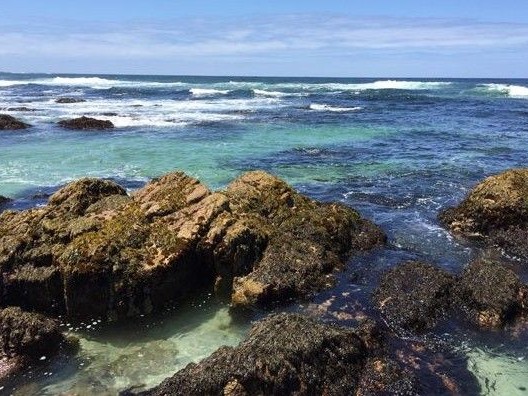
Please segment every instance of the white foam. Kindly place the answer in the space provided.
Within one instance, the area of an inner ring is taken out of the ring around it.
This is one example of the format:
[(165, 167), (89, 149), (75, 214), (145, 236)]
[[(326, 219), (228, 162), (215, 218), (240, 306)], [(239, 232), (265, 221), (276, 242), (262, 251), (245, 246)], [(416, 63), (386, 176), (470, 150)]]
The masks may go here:
[(324, 104), (317, 104), (313, 103), (309, 105), (309, 109), (312, 110), (316, 111), (341, 112), (353, 112), (362, 110), (363, 108), (359, 106), (351, 107), (340, 107), (332, 106)]
[(516, 85), (501, 84), (493, 83), (488, 84), (483, 85), (488, 91), (501, 93), (515, 98), (528, 98), (528, 87)]
[(229, 93), (231, 91), (227, 90), (210, 89), (200, 88), (192, 88), (188, 91), (190, 91), (192, 95), (201, 97), (208, 96), (224, 95)]
[(164, 82), (142, 81), (138, 81), (111, 79), (96, 77), (54, 77), (52, 78), (25, 80), (0, 80), (0, 87), (6, 87), (18, 85), (23, 85), (34, 84), (50, 86), (67, 87), (87, 87), (97, 89), (107, 89), (115, 87), (131, 87), (160, 88), (181, 87), (189, 85), (181, 82)]
[(0, 80), (0, 87), (9, 87), (17, 85), (27, 84), (29, 82), (24, 81), (8, 80)]
[(289, 96), (292, 95), (284, 92), (274, 91), (269, 91), (257, 89), (253, 89), (253, 93), (256, 95), (268, 97), (282, 97)]

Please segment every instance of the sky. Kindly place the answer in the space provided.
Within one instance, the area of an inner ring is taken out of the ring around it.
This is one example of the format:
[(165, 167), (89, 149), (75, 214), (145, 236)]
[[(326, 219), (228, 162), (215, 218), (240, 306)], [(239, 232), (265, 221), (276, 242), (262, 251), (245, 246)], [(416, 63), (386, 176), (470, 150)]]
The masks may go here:
[(528, 0), (362, 0), (267, 0), (263, 1), (239, 0), (127, 0), (80, 0), (74, 1), (2, 0), (0, 6), (0, 71), (13, 72), (130, 74), (273, 76), (378, 77), (461, 77), (528, 78)]

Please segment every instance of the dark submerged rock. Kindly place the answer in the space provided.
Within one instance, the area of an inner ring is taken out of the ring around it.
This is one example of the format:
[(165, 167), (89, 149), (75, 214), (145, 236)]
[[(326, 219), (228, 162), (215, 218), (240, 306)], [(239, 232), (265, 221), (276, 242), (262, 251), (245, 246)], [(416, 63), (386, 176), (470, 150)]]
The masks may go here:
[(74, 340), (67, 340), (60, 331), (57, 322), (40, 314), (22, 311), (19, 307), (8, 307), (0, 310), (0, 384), (4, 384), (31, 366), (47, 360), (60, 353), (72, 353), (76, 347)]
[(31, 126), (9, 115), (4, 114), (0, 114), (0, 130), (16, 130), (25, 129), (29, 127)]
[(528, 287), (521, 282), (516, 274), (511, 270), (498, 263), (485, 260), (476, 260), (466, 267), (457, 284), (456, 293), (460, 304), (470, 320), (481, 327), (490, 328), (502, 327), (518, 318), (528, 311)]
[(65, 340), (60, 330), (57, 322), (42, 315), (35, 313), (25, 312), (17, 307), (8, 307), (0, 311), (0, 348), (3, 354), (8, 357), (19, 356), (27, 357), (33, 360), (37, 360), (42, 356), (51, 356), (57, 352), (62, 344)]
[(451, 293), (455, 280), (454, 276), (429, 264), (418, 262), (407, 262), (389, 270), (383, 275), (379, 286), (374, 295), (374, 299), (379, 309), (388, 319), (391, 325), (416, 332), (421, 332), (433, 328), (441, 318), (445, 315), (451, 304)]
[(0, 196), (0, 208), (4, 205), (12, 201), (13, 200), (7, 197), (5, 197), (1, 195)]
[(67, 120), (59, 121), (58, 124), (62, 127), (68, 129), (80, 130), (91, 129), (110, 129), (114, 128), (113, 122), (106, 120), (101, 120), (93, 118), (82, 116), (83, 117)]
[(4, 302), (52, 314), (63, 314), (79, 319), (96, 317), (115, 319), (159, 310), (172, 301), (188, 296), (214, 284), (218, 292), (229, 295), (234, 305), (241, 306), (286, 301), (291, 298), (304, 296), (332, 284), (334, 271), (342, 268), (344, 260), (353, 252), (373, 247), (384, 242), (384, 235), (375, 225), (360, 217), (356, 211), (341, 205), (317, 203), (297, 193), (281, 180), (263, 172), (250, 172), (235, 181), (224, 191), (213, 193), (196, 180), (180, 172), (174, 172), (152, 181), (129, 198), (121, 187), (110, 181), (91, 179), (83, 179), (65, 186), (50, 198), (47, 206), (21, 212), (5, 211), (0, 214), (0, 264)]
[(408, 330), (419, 333), (432, 329), (443, 317), (454, 317), (458, 312), (468, 321), (482, 328), (500, 328), (515, 321), (524, 319), (528, 310), (528, 286), (522, 283), (517, 275), (499, 262), (495, 262), (485, 259), (479, 259), (469, 264), (460, 276), (454, 276), (429, 264), (414, 262), (408, 262), (391, 269), (383, 275), (379, 286), (373, 296), (377, 306), (393, 328)]
[(81, 98), (63, 97), (56, 99), (56, 101), (54, 102), (61, 104), (68, 104), (77, 103), (86, 102), (86, 100)]
[(283, 313), (271, 316), (257, 323), (250, 332), (247, 339), (236, 347), (222, 347), (198, 364), (192, 363), (152, 390), (140, 394), (147, 395), (253, 395), (261, 394), (302, 395), (337, 395), (360, 394), (416, 394), (415, 385), (412, 377), (389, 359), (371, 358), (370, 351), (362, 339), (354, 330), (324, 324), (300, 315)]

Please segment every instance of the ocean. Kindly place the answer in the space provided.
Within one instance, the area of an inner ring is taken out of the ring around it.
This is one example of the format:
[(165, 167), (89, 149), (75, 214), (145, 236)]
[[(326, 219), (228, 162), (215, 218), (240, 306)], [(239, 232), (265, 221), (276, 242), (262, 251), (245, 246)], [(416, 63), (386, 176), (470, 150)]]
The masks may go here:
[[(343, 201), (380, 225), (389, 236), (388, 247), (353, 259), (336, 287), (315, 297), (315, 303), (339, 295), (335, 304), (367, 302), (381, 272), (407, 259), (428, 261), (457, 274), (479, 251), (478, 247), (452, 237), (439, 223), (436, 216), (444, 208), (457, 204), (480, 179), (504, 170), (528, 165), (528, 80), (456, 79), (199, 77), (182, 76), (0, 74), (0, 113), (12, 115), (33, 126), (25, 131), (0, 131), (0, 194), (14, 199), (7, 208), (22, 209), (44, 204), (50, 193), (69, 181), (86, 176), (111, 178), (132, 191), (152, 178), (178, 168), (218, 190), (246, 170), (263, 169), (285, 179), (299, 191), (321, 201)], [(77, 327), (65, 322), (64, 327), (81, 337), (81, 352), (72, 362), (51, 362), (24, 379), (14, 394), (54, 394), (79, 390), (89, 394), (112, 394), (131, 385), (144, 384), (151, 387), (189, 362), (205, 357), (220, 345), (234, 345), (243, 338), (249, 324), (230, 317), (226, 305), (206, 295), (172, 313), (119, 326), (85, 323)], [(446, 337), (481, 384), (481, 394), (524, 394), (523, 388), (528, 387), (527, 339), (509, 334), (480, 334), (463, 328)], [(83, 115), (112, 121), (116, 128), (109, 131), (68, 131), (57, 126), (58, 121)], [(77, 98), (77, 103), (56, 103), (59, 98)], [(520, 269), (522, 280), (528, 281), (528, 271)], [(351, 280), (350, 269), (360, 274)]]

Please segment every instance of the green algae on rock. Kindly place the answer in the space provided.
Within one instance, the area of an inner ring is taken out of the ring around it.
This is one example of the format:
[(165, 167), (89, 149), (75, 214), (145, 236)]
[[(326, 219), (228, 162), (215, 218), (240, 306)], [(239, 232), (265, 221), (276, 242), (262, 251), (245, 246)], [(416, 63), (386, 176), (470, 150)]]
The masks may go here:
[(319, 203), (297, 193), (283, 181), (264, 172), (257, 171), (246, 173), (229, 185), (225, 191), (211, 192), (203, 184), (181, 172), (174, 172), (154, 180), (131, 196), (122, 188), (109, 180), (83, 179), (69, 184), (55, 193), (46, 206), (20, 212), (6, 211), (0, 214), (0, 267), (3, 277), (2, 288), (4, 296), (3, 302), (55, 315), (64, 314), (75, 319), (98, 317), (111, 320), (159, 310), (171, 302), (215, 285), (218, 292), (230, 294), (232, 303), (239, 306), (285, 301), (297, 297), (304, 297), (333, 283), (333, 271), (343, 268), (346, 258), (355, 251), (369, 249), (384, 242), (385, 236), (379, 228), (352, 209), (339, 204)]

